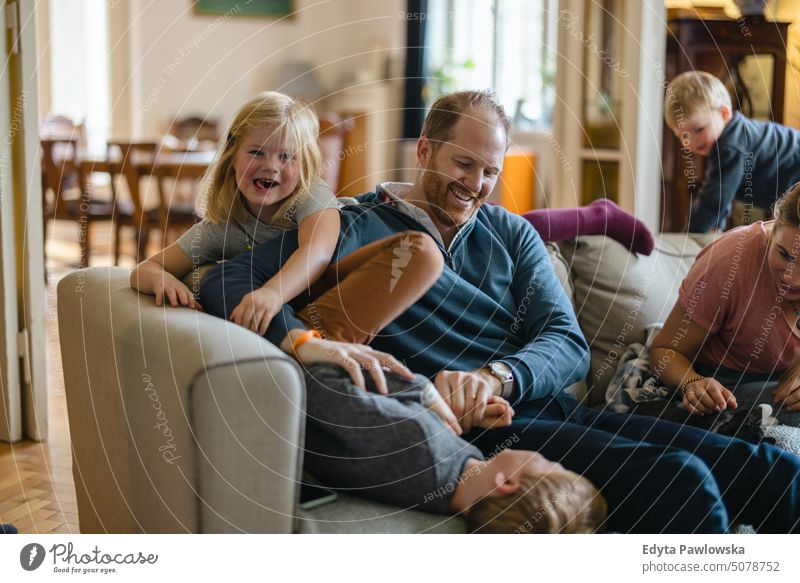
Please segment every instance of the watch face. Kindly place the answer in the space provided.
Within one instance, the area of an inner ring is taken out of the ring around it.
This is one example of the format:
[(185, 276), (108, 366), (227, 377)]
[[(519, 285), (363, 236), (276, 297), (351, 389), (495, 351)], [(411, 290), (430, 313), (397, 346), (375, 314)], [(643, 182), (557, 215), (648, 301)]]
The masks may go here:
[(497, 375), (502, 376), (506, 380), (508, 380), (508, 377), (511, 376), (511, 372), (510, 368), (505, 363), (497, 362), (492, 362), (490, 365), (491, 370)]

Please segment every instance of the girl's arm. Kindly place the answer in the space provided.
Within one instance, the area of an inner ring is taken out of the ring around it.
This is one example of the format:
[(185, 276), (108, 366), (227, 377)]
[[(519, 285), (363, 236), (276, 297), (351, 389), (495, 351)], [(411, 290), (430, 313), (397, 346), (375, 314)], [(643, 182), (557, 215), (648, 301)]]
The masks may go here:
[(306, 290), (320, 277), (330, 263), (338, 240), (340, 229), (340, 217), (338, 209), (326, 209), (308, 216), (300, 223), (298, 231), (298, 248), (289, 258), (278, 273), (262, 287), (271, 291), (280, 299), (280, 305), (286, 304)]
[(163, 250), (138, 264), (131, 273), (130, 282), (131, 287), (143, 293), (156, 295), (155, 304), (161, 306), (166, 298), (171, 306), (183, 305), (194, 309), (201, 308), (200, 304), (195, 300), (190, 290), (180, 280), (193, 266), (192, 259), (175, 242)]
[(326, 209), (308, 216), (299, 224), (298, 237), (299, 247), (289, 258), (278, 273), (261, 287), (246, 295), (229, 316), (232, 321), (262, 335), (266, 333), (269, 323), (282, 306), (289, 302), (311, 286), (322, 274), (330, 263), (338, 240), (340, 225), (340, 218), (338, 209)]
[(650, 361), (653, 372), (668, 386), (677, 389), (683, 385), (683, 404), (690, 412), (703, 414), (712, 411), (717, 411), (736, 407), (736, 400), (728, 389), (712, 378), (699, 375), (693, 367), (693, 362), (709, 335), (709, 331), (697, 324), (689, 318), (681, 305), (676, 303), (662, 329), (655, 338), (650, 349)]

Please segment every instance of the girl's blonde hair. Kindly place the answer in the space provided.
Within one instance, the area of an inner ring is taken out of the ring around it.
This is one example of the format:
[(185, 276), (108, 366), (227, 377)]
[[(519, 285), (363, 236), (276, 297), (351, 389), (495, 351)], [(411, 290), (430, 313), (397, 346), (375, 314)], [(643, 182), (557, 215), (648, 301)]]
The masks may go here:
[(321, 154), (318, 146), (319, 120), (311, 106), (282, 93), (267, 91), (256, 95), (240, 108), (225, 134), (220, 141), (215, 159), (205, 176), (198, 208), (199, 215), (212, 223), (226, 223), (234, 219), (246, 221), (247, 209), (239, 194), (234, 167), (234, 157), (244, 138), (251, 131), (269, 126), (274, 128), (275, 133), (290, 144), (299, 160), (300, 168), (298, 186), (268, 221), (274, 224), (284, 224), (288, 222), (287, 217), (298, 196), (308, 195), (313, 185), (319, 180), (322, 170)]

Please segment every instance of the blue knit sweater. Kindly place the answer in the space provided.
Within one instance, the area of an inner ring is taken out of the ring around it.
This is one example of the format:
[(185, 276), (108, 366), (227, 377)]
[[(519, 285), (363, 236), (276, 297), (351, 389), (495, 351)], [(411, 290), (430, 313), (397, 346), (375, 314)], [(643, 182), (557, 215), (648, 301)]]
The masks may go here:
[[(555, 274), (543, 242), (533, 227), (524, 219), (497, 206), (483, 205), (475, 218), (461, 229), (447, 249), (439, 245), (445, 259), (445, 266), (441, 277), (425, 295), (379, 334), (371, 344), (376, 349), (392, 354), (413, 370), (431, 378), (443, 370), (475, 370), (494, 360), (500, 360), (512, 367), (516, 388), (515, 401), (535, 399), (558, 394), (566, 387), (585, 377), (588, 367), (588, 347), (576, 320), (571, 304)], [(201, 286), (200, 301), (207, 312), (226, 318), (245, 294), (267, 281), (297, 247), (297, 231), (289, 231), (283, 238), (261, 245), (254, 250), (216, 267), (207, 274)], [(338, 260), (363, 245), (405, 230), (426, 231), (423, 225), (386, 202), (385, 195), (370, 193), (357, 198), (361, 204), (342, 208), (341, 236), (333, 260)], [(295, 300), (273, 319), (265, 336), (278, 345), (290, 329), (306, 327), (293, 313), (303, 302)]]
[(705, 232), (718, 227), (724, 229), (731, 211), (734, 199), (767, 211), (771, 209), (777, 198), (800, 179), (800, 131), (780, 124), (749, 119), (738, 112), (734, 112), (733, 116), (718, 139), (710, 155), (705, 158), (704, 179), (694, 201), (689, 223), (689, 232)]

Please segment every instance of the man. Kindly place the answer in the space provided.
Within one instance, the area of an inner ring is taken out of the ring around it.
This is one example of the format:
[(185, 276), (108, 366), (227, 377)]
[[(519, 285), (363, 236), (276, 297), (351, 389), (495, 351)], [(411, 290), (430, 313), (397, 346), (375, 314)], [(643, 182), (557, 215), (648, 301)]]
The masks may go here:
[[(608, 529), (623, 532), (725, 532), (732, 521), (748, 523), (765, 532), (796, 532), (800, 518), (800, 458), (768, 445), (757, 446), (650, 418), (596, 412), (577, 404), (563, 389), (586, 375), (589, 351), (569, 303), (555, 275), (540, 236), (525, 220), (498, 207), (483, 204), (497, 181), (510, 139), (510, 120), (489, 92), (462, 92), (440, 98), (432, 107), (416, 147), (420, 169), (413, 185), (386, 184), (342, 211), (342, 234), (335, 260), (363, 245), (404, 230), (425, 231), (436, 241), (446, 263), (439, 279), (420, 300), (383, 330), (370, 346), (402, 359), (408, 367), (432, 379), (445, 402), (460, 421), (466, 437), (487, 456), (501, 447), (535, 450), (590, 480), (608, 501)], [(274, 274), (297, 241), (288, 236), (283, 241), (261, 247), (211, 272), (203, 283), (200, 302), (212, 313), (226, 317), (244, 295)], [(271, 324), (266, 337), (291, 353), (292, 339), (304, 333), (304, 325), (287, 305)], [(485, 430), (480, 426), (493, 394), (512, 401), (515, 414), (509, 426)]]

